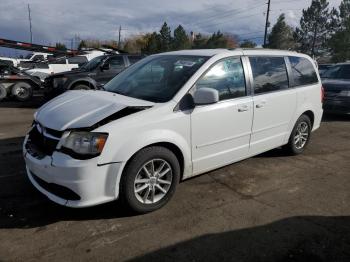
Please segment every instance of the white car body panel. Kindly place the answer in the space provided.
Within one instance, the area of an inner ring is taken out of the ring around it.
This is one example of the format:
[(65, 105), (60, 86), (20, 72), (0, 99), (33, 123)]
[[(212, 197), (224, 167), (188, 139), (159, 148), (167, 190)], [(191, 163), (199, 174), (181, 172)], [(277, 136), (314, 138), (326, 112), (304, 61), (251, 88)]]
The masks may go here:
[(251, 133), (253, 110), (253, 102), (251, 97), (230, 100), (220, 102), (216, 104), (205, 106), (200, 106), (195, 108), (191, 115), (192, 131), (192, 151), (193, 173), (199, 174), (207, 171), (241, 159), (248, 156), (249, 150), (249, 144)]
[[(106, 92), (95, 92), (97, 91), (87, 92), (76, 91), (72, 91), (66, 92), (60, 96), (50, 101), (37, 110), (35, 116), (35, 120), (46, 127), (60, 131), (77, 128), (89, 127), (107, 117), (129, 106), (134, 107), (145, 107), (152, 106), (154, 103), (144, 101), (114, 94)], [(77, 107), (77, 102), (84, 106)], [(55, 121), (51, 121), (51, 119), (55, 119)]]
[[(154, 103), (102, 91), (73, 91), (67, 92), (41, 107), (35, 115), (35, 120), (45, 127), (60, 131), (90, 127), (109, 116), (128, 107), (140, 107), (144, 109), (97, 127), (93, 132), (100, 132), (109, 134), (101, 155), (90, 160), (79, 160), (60, 152), (54, 152), (52, 156), (39, 160), (31, 156), (23, 146), (28, 175), (35, 187), (57, 203), (73, 207), (91, 206), (118, 198), (120, 180), (126, 163), (142, 148), (155, 144), (171, 144), (181, 152), (183, 163), (182, 180), (191, 177), (286, 144), (297, 120), (303, 113), (310, 111), (313, 115), (313, 131), (320, 126), (322, 114), (321, 83), (293, 88), (259, 95), (248, 94), (244, 97), (221, 101), (214, 104), (197, 106), (193, 109), (181, 110), (177, 108), (179, 102), (189, 91), (199, 78), (216, 62), (226, 57), (258, 55), (273, 56), (298, 56), (307, 58), (316, 67), (311, 59), (307, 56), (293, 52), (269, 50), (216, 50), (190, 50), (165, 53), (171, 55), (204, 55), (211, 56), (185, 84), (171, 100), (165, 103)], [(34, 181), (32, 173), (48, 183), (55, 183), (67, 187), (80, 195), (82, 199), (78, 201), (66, 201), (48, 192)], [(242, 59), (248, 87), (251, 83), (251, 67)]]

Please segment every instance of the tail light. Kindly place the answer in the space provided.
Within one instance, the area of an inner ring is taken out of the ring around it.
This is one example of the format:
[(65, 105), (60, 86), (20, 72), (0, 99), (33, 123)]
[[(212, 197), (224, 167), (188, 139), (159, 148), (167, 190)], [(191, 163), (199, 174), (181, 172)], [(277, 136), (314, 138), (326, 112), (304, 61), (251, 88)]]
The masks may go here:
[(325, 87), (321, 86), (321, 103), (323, 103), (325, 98), (325, 93), (324, 88)]

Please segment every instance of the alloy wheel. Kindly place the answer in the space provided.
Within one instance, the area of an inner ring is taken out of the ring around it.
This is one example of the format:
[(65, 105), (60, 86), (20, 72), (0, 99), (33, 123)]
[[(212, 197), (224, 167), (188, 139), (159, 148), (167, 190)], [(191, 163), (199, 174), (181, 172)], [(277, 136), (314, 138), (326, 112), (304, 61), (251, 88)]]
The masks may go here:
[(296, 130), (294, 138), (294, 142), (295, 148), (299, 150), (303, 148), (306, 144), (308, 140), (309, 136), (309, 127), (307, 123), (303, 121), (299, 123)]
[(143, 165), (139, 170), (136, 176), (134, 183), (134, 192), (136, 197), (141, 203), (146, 204), (153, 204), (158, 202), (165, 197), (171, 186), (173, 178), (172, 169), (168, 162), (162, 159), (152, 159)]

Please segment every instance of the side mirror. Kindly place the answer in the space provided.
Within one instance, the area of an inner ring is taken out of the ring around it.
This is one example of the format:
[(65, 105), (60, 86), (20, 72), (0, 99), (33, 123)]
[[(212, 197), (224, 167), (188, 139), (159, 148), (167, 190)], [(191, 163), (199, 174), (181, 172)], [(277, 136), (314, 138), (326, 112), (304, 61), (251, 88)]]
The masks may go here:
[(102, 64), (100, 68), (101, 68), (101, 71), (109, 70), (110, 68), (110, 64), (109, 63), (105, 63), (103, 64)]
[(196, 90), (193, 96), (194, 102), (197, 105), (213, 104), (218, 102), (219, 100), (219, 93), (216, 89), (210, 88), (201, 88)]

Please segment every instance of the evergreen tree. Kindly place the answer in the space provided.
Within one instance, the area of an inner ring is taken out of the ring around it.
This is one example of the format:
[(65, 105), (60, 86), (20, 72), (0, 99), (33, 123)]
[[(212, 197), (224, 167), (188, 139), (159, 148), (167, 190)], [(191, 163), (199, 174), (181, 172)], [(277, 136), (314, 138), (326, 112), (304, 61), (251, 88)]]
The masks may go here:
[(247, 39), (243, 41), (240, 45), (241, 48), (254, 48), (258, 45), (256, 43), (250, 40), (247, 40)]
[(190, 42), (185, 30), (184, 29), (180, 24), (174, 31), (174, 35), (173, 44), (172, 46), (173, 50), (179, 50), (186, 49), (190, 48)]
[(206, 48), (226, 48), (227, 46), (227, 40), (224, 36), (220, 31), (216, 31), (218, 32), (212, 34), (208, 40), (206, 46)]
[(144, 48), (141, 49), (142, 52), (146, 54), (151, 54), (158, 53), (162, 50), (160, 48), (161, 44), (160, 41), (160, 36), (155, 32), (151, 33), (153, 34), (149, 34), (145, 35), (145, 39), (146, 44), (145, 44)]
[(343, 0), (340, 5), (339, 24), (338, 30), (333, 36), (331, 40), (329, 45), (332, 51), (332, 60), (335, 62), (342, 62), (350, 59), (350, 0)]
[(207, 42), (208, 38), (199, 33), (200, 34), (196, 34), (193, 41), (192, 48), (195, 49), (202, 49), (207, 48)]
[(62, 43), (58, 42), (57, 42), (55, 46), (57, 48), (55, 49), (62, 50), (67, 50), (66, 46)]
[(171, 30), (169, 26), (168, 26), (166, 22), (165, 21), (161, 28), (159, 38), (160, 36), (160, 51), (163, 52), (169, 51), (171, 48), (171, 44), (172, 40), (171, 35)]
[(78, 46), (78, 50), (82, 50), (82, 49), (87, 47), (85, 40), (81, 40)]
[(344, 30), (345, 27), (346, 28), (348, 22), (350, 18), (350, 0), (343, 0), (341, 3), (339, 8), (340, 12), (339, 16), (340, 18), (340, 24)]
[(327, 43), (330, 38), (329, 25), (331, 22), (331, 15), (328, 7), (329, 5), (328, 0), (312, 0), (311, 6), (305, 10), (303, 10), (303, 14), (300, 23), (300, 27), (296, 28), (296, 37), (299, 43), (299, 48), (301, 52), (307, 53), (313, 56), (319, 57), (327, 52)]
[(268, 41), (267, 48), (278, 49), (291, 50), (295, 49), (296, 45), (296, 42), (293, 35), (293, 28), (286, 24), (285, 19), (285, 15), (281, 14), (278, 19), (276, 23), (273, 27), (271, 32), (268, 37)]

